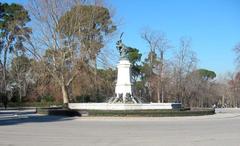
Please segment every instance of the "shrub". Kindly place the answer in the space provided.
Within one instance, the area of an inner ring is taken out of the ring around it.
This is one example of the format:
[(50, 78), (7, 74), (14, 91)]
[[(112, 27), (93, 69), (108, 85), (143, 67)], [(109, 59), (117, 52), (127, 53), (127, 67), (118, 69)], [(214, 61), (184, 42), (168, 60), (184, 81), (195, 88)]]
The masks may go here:
[(90, 96), (88, 95), (79, 95), (81, 96), (76, 96), (75, 98), (77, 103), (78, 102), (82, 103), (86, 102), (90, 102)]
[(76, 96), (75, 98), (77, 103), (78, 102), (82, 103), (97, 102), (104, 102), (106, 99), (106, 97), (99, 95), (94, 98), (93, 96), (87, 95), (79, 95), (81, 96)]
[(41, 97), (41, 101), (44, 102), (53, 102), (54, 100), (53, 96), (49, 95), (45, 95)]
[(1, 93), (0, 91), (0, 102), (3, 103), (5, 99), (6, 101), (8, 98), (7, 94), (5, 93)]
[(18, 93), (15, 89), (12, 94), (12, 96), (10, 100), (12, 102), (20, 102), (20, 98)]
[(98, 95), (96, 98), (96, 102), (102, 102), (106, 101), (106, 97), (104, 96)]

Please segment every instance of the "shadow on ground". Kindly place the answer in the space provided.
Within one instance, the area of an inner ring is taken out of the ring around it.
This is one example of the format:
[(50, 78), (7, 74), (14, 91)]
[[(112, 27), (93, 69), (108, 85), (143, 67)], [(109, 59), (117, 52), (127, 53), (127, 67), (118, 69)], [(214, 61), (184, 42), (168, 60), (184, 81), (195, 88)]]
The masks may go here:
[(25, 114), (21, 114), (19, 115), (14, 115), (5, 117), (2, 115), (0, 115), (0, 126), (6, 126), (22, 124), (29, 123), (40, 123), (55, 122), (68, 121), (74, 119), (70, 117), (58, 116), (36, 115), (37, 114), (29, 115)]

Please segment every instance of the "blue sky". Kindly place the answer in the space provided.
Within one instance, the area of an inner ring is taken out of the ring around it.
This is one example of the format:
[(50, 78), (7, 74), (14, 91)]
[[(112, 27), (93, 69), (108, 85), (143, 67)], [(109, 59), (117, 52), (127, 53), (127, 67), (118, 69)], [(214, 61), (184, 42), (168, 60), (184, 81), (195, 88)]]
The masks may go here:
[(179, 44), (179, 39), (182, 37), (189, 37), (192, 41), (192, 48), (196, 53), (199, 60), (198, 67), (201, 68), (206, 68), (217, 72), (218, 73), (224, 73), (228, 71), (234, 71), (236, 65), (234, 60), (235, 56), (233, 49), (236, 43), (240, 42), (240, 0), (116, 0), (110, 1), (116, 10), (116, 18), (119, 19), (123, 18), (123, 23), (120, 27), (120, 31), (124, 31), (125, 33), (124, 39), (127, 44), (134, 46), (140, 49), (142, 53), (147, 53), (147, 47), (145, 43), (140, 37), (140, 33), (143, 28), (148, 27), (152, 29), (164, 32), (174, 47), (172, 51), (176, 50)]
[[(174, 52), (178, 47), (180, 37), (187, 37), (192, 39), (192, 48), (196, 53), (199, 60), (198, 65), (199, 68), (204, 68), (212, 70), (218, 73), (224, 73), (230, 71), (234, 71), (236, 65), (234, 61), (235, 55), (233, 51), (234, 46), (240, 41), (240, 0), (107, 0), (107, 3), (115, 9), (116, 12), (115, 19), (118, 23), (120, 19), (121, 24), (119, 27), (119, 32), (124, 32), (124, 41), (127, 45), (138, 48), (144, 54), (148, 53), (148, 49), (145, 42), (141, 39), (140, 34), (143, 29), (147, 27), (155, 30), (164, 32), (174, 48), (170, 51)], [(2, 2), (15, 2), (24, 4), (27, 0), (0, 0)], [(115, 47), (113, 42), (111, 47)]]

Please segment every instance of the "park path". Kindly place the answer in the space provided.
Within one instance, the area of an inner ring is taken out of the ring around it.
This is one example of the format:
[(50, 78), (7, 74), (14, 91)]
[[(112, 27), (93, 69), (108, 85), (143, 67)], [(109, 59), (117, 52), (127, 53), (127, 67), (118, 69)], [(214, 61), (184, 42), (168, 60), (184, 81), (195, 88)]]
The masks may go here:
[(216, 109), (217, 114), (208, 116), (190, 117), (160, 117), (156, 118), (142, 117), (135, 118), (123, 117), (125, 118), (117, 117), (113, 118), (109, 117), (91, 117), (69, 118), (51, 116), (41, 116), (28, 113), (24, 114), (22, 113), (17, 116), (7, 119), (2, 118), (0, 113), (0, 146), (92, 146), (96, 145), (103, 146), (110, 146), (114, 145), (125, 146), (139, 145), (140, 146), (144, 145), (155, 146), (181, 145), (188, 146), (194, 145), (195, 146), (204, 146), (213, 145), (224, 146), (228, 145), (235, 146), (240, 146), (240, 109)]

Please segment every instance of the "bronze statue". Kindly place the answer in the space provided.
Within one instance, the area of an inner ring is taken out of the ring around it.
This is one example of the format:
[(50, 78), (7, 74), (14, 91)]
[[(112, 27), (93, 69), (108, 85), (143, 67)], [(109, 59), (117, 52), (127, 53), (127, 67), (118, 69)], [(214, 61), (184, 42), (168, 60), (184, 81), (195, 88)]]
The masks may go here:
[(124, 44), (122, 43), (122, 39), (121, 39), (123, 34), (123, 32), (120, 37), (120, 41), (119, 39), (116, 44), (116, 47), (119, 51), (121, 60), (122, 59), (128, 59), (128, 56), (127, 55), (129, 51), (129, 47), (128, 47)]

